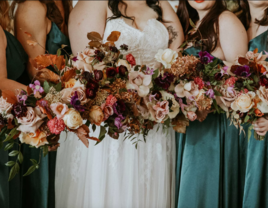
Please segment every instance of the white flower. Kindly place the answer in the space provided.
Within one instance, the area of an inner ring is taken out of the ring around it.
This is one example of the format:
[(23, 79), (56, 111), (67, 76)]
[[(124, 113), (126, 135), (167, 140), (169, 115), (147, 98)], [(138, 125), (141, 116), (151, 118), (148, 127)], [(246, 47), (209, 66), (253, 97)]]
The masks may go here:
[(83, 125), (83, 120), (80, 114), (80, 113), (73, 109), (69, 109), (69, 111), (64, 115), (63, 119), (66, 126), (71, 129), (77, 129), (81, 126)]
[(0, 112), (1, 114), (4, 113), (8, 113), (6, 114), (10, 113), (13, 105), (7, 102), (7, 100), (2, 97), (0, 97)]
[(155, 59), (159, 62), (163, 64), (165, 68), (170, 68), (173, 63), (174, 63), (178, 56), (178, 53), (177, 52), (170, 49), (164, 49), (166, 50), (161, 49), (160, 48), (158, 52), (155, 56)]
[(247, 94), (243, 93), (237, 97), (235, 101), (231, 104), (231, 108), (235, 111), (239, 111), (243, 113), (250, 111), (250, 110), (254, 105), (254, 99), (256, 95), (254, 92), (248, 92)]

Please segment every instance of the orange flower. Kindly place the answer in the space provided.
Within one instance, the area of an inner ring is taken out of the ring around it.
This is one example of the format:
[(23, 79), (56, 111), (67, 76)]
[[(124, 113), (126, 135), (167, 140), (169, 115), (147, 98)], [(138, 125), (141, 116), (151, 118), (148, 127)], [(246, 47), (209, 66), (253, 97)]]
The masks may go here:
[(266, 72), (266, 68), (261, 64), (257, 64), (257, 68), (258, 72), (262, 73), (262, 74)]
[(262, 117), (264, 115), (259, 109), (255, 109), (255, 111), (254, 112), (257, 117)]
[(257, 108), (258, 103), (262, 102), (261, 101), (261, 100), (257, 95), (254, 100), (254, 105), (255, 103), (254, 108)]
[(65, 88), (73, 88), (76, 82), (77, 81), (73, 78), (70, 79), (70, 80), (65, 83)]

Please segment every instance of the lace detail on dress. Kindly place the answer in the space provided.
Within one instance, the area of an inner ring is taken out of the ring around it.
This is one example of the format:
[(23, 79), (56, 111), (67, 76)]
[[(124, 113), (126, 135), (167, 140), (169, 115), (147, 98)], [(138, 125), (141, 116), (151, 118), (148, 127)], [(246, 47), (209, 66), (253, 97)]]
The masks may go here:
[[(71, 176), (72, 180), (76, 182), (78, 179), (78, 175), (77, 173), (79, 172), (80, 164), (81, 157), (80, 154), (81, 150), (80, 145), (77, 145), (71, 156), (71, 162), (70, 160), (71, 166), (70, 165), (71, 169)], [(71, 145), (71, 142), (70, 143)]]
[(123, 53), (127, 54), (131, 53), (135, 57), (137, 64), (145, 64), (151, 67), (155, 67), (156, 62), (154, 58), (159, 49), (166, 49), (168, 46), (168, 42), (169, 36), (168, 32), (166, 28), (162, 23), (155, 19), (149, 19), (143, 31), (141, 31), (127, 24), (122, 18), (117, 18), (119, 19), (114, 19), (107, 22), (103, 40), (104, 38), (105, 42), (112, 31), (120, 31), (121, 35), (118, 41), (115, 43), (118, 48), (120, 45), (125, 44), (129, 46), (129, 50)]

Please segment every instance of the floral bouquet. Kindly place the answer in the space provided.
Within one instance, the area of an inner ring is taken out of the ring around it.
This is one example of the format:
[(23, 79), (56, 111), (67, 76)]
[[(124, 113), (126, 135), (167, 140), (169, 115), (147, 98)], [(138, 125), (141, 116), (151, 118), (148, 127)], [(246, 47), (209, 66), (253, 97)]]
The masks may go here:
[[(230, 66), (230, 71), (233, 75), (225, 85), (220, 87), (220, 91), (223, 95), (218, 99), (218, 103), (227, 113), (228, 117), (230, 117), (233, 124), (243, 132), (244, 129), (242, 124), (251, 124), (259, 118), (265, 116), (268, 112), (268, 101), (267, 97), (268, 91), (268, 81), (267, 74), (268, 64), (265, 60), (268, 58), (268, 54), (258, 53), (257, 49), (252, 52), (248, 52), (245, 57), (238, 57), (235, 65)], [(254, 135), (256, 139), (261, 140), (264, 138), (259, 136), (258, 136), (255, 131)], [(248, 137), (250, 137), (253, 126), (250, 126), (248, 133)]]

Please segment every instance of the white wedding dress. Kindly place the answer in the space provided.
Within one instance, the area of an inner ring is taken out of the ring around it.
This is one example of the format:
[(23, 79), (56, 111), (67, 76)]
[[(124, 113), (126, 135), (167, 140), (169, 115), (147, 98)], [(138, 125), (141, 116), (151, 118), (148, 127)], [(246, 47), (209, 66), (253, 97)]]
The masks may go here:
[[(122, 135), (117, 141), (107, 135), (101, 143), (94, 147), (95, 142), (91, 141), (88, 150), (83, 144), (74, 134), (68, 133), (67, 140), (63, 134), (60, 141), (61, 145), (58, 150), (56, 172), (56, 208), (167, 208), (174, 207), (175, 177), (175, 148), (175, 132), (171, 129), (164, 131), (161, 126), (157, 132), (157, 127), (149, 132), (146, 143), (140, 142), (137, 150), (130, 140), (124, 140)], [(158, 21), (154, 19), (149, 20), (143, 31), (134, 28), (125, 23), (124, 20), (119, 18), (107, 22), (104, 38), (104, 41), (112, 31), (120, 31), (121, 35), (116, 44), (119, 48), (123, 43), (129, 46), (127, 53), (133, 54), (136, 59), (137, 64), (141, 64), (154, 65), (156, 62), (154, 58), (159, 49), (164, 49), (168, 47), (169, 35), (164, 25)], [(99, 133), (99, 128), (92, 135), (98, 137)], [(138, 139), (143, 140), (141, 134)]]

